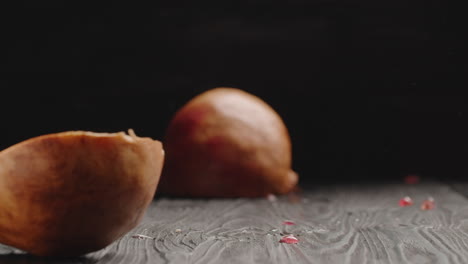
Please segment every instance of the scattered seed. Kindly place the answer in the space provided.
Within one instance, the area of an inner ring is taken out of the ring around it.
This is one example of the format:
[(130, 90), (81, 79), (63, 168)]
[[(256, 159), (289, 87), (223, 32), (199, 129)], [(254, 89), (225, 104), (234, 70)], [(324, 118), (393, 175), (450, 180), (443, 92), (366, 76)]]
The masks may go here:
[(416, 184), (420, 182), (420, 177), (418, 175), (414, 174), (409, 174), (404, 178), (404, 182), (407, 184)]
[(176, 231), (174, 232), (178, 233), (182, 232), (182, 230), (178, 228), (174, 230)]
[(272, 202), (276, 202), (277, 200), (276, 196), (272, 194), (268, 194), (266, 197), (268, 201)]
[(435, 208), (435, 202), (433, 198), (432, 197), (428, 197), (426, 200), (425, 199), (421, 205), (421, 210), (431, 210)]
[(287, 235), (283, 237), (282, 237), (279, 242), (281, 243), (292, 244), (296, 244), (300, 241), (297, 238), (292, 235)]
[(281, 224), (286, 225), (294, 225), (296, 224), (292, 221), (288, 220), (285, 221)]
[(413, 204), (413, 200), (408, 196), (405, 197), (399, 200), (399, 206), (402, 207), (411, 206)]

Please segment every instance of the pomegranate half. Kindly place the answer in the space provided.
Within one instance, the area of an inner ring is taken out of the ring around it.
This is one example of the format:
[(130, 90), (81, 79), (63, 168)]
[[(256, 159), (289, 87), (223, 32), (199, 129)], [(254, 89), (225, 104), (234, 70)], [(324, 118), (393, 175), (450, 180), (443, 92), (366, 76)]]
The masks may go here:
[(103, 248), (113, 242), (138, 224), (154, 195), (163, 164), (164, 154), (161, 143), (152, 139), (137, 137), (132, 130), (129, 136), (124, 133), (98, 133), (79, 131), (73, 131), (40, 136), (24, 141), (0, 152), (0, 242), (40, 256), (76, 256)]

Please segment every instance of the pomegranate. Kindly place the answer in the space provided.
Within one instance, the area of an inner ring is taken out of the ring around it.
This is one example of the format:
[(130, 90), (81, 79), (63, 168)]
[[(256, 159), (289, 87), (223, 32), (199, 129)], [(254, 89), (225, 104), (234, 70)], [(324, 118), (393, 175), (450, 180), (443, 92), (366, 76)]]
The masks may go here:
[(41, 136), (24, 141), (0, 152), (0, 242), (26, 251), (34, 255), (47, 256), (76, 256), (103, 248), (120, 237), (138, 224), (152, 199), (158, 182), (163, 163), (164, 154), (161, 142), (146, 138), (137, 137), (131, 130), (130, 136), (123, 133), (97, 133), (78, 131), (72, 131)]
[(279, 115), (265, 102), (258, 97), (239, 89), (231, 88), (215, 88), (198, 95), (188, 102), (175, 114), (168, 127), (164, 141), (165, 148), (167, 155), (161, 178), (160, 189), (161, 193), (179, 196), (204, 197), (264, 197), (269, 194), (282, 194), (290, 192), (298, 182), (298, 175), (291, 169), (292, 157), (290, 137), (287, 128)]

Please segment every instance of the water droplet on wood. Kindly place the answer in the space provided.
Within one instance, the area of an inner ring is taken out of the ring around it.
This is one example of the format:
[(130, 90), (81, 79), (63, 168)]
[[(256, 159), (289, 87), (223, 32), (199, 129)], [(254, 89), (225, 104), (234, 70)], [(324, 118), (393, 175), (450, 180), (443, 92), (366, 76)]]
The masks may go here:
[(133, 237), (131, 238), (138, 239), (155, 239), (152, 237), (140, 234), (136, 234), (131, 236)]

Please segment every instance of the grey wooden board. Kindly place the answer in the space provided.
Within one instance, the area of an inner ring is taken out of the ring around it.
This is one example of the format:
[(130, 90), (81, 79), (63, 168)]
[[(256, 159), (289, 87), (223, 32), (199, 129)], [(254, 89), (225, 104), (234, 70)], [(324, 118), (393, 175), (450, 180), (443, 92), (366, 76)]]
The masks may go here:
[[(279, 197), (275, 203), (265, 199), (216, 199), (212, 200), (162, 199), (155, 200), (150, 207), (141, 225), (105, 249), (76, 259), (46, 260), (32, 257), (4, 246), (0, 247), (0, 264), (26, 263), (158, 263), (360, 263), (468, 263), (468, 200), (450, 186), (439, 183), (428, 183), (416, 185), (402, 185), (398, 184), (324, 187), (305, 192), (299, 201), (293, 202), (287, 197)], [(419, 210), (420, 203), (429, 196), (435, 197), (436, 209), (429, 211)], [(297, 234), (299, 244), (280, 244), (281, 233)], [(409, 207), (398, 207), (398, 200), (405, 195), (411, 196), (416, 204)], [(155, 239), (133, 239), (134, 234), (150, 236)], [(287, 226), (281, 224), (285, 220), (293, 220), (297, 225)]]

